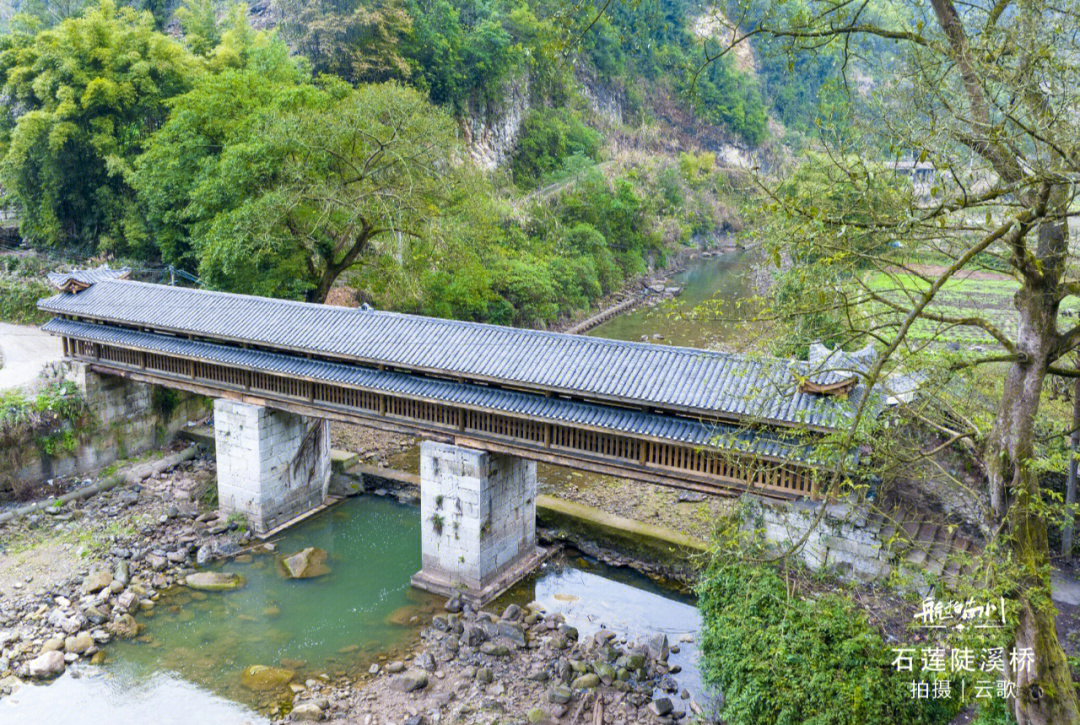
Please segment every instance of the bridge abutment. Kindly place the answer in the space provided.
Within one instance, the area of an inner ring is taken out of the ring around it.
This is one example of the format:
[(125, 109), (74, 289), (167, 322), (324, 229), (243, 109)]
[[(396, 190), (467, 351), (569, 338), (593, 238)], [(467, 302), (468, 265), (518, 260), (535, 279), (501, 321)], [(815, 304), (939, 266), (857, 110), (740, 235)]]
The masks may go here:
[(219, 506), (225, 513), (242, 513), (255, 533), (264, 533), (324, 503), (327, 495), (331, 471), (328, 421), (229, 400), (217, 399), (214, 404), (214, 416)]
[(447, 596), (459, 590), (471, 601), (481, 604), (489, 601), (530, 571), (542, 559), (542, 551), (536, 545), (536, 463), (516, 457), (424, 440), (421, 447), (422, 570), (412, 577), (413, 586)]

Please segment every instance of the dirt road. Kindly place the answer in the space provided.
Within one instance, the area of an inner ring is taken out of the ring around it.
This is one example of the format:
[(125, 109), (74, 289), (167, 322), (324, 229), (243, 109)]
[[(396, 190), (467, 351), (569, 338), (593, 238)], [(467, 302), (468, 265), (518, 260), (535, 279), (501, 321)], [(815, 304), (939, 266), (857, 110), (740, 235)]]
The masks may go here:
[(0, 323), (0, 353), (3, 357), (3, 366), (0, 370), (0, 390), (19, 387), (36, 379), (42, 367), (47, 363), (61, 359), (62, 349), (60, 339), (44, 332), (35, 326), (28, 326)]

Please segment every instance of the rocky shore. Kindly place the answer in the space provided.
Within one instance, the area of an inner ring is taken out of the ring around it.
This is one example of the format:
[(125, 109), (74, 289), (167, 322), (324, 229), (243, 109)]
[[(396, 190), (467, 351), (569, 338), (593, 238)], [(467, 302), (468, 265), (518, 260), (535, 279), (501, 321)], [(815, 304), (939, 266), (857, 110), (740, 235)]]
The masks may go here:
[[(667, 654), (681, 645), (661, 635), (633, 643), (604, 628), (584, 638), (557, 613), (547, 613), (535, 602), (524, 608), (512, 604), (499, 613), (476, 611), (456, 597), (420, 632), (417, 646), (379, 657), (360, 677), (302, 677), (273, 663), (250, 667), (240, 675), (245, 689), (266, 694), (264, 711), (279, 719), (391, 725), (450, 722), (671, 723), (701, 710), (678, 682), (679, 665), (668, 665)], [(0, 526), (0, 698), (29, 680), (49, 680), (71, 668), (108, 663), (109, 644), (118, 638), (150, 641), (142, 625), (179, 590), (200, 596), (243, 584), (231, 575), (201, 568), (215, 559), (237, 557), (268, 548), (247, 534), (243, 519), (223, 517), (213, 510), (214, 462), (197, 458), (151, 476), (139, 484), (118, 487), (87, 499), (54, 505)], [(377, 493), (410, 500), (416, 492), (391, 485)]]
[(524, 608), (512, 603), (499, 614), (473, 609), (457, 595), (446, 602), (446, 613), (437, 615), (421, 634), (421, 646), (405, 660), (372, 666), (366, 679), (347, 700), (333, 703), (330, 712), (310, 706), (319, 693), (299, 695), (289, 719), (298, 720), (327, 717), (331, 722), (370, 725), (434, 725), (441, 722), (481, 723), (502, 722), (557, 723), (675, 723), (690, 715), (702, 722), (702, 708), (678, 682), (679, 665), (668, 665), (669, 652), (678, 652), (681, 642), (670, 642), (663, 632), (632, 642), (601, 626), (596, 633), (584, 638), (557, 613), (549, 614), (535, 601)]
[(23, 679), (52, 677), (63, 673), (67, 666), (83, 660), (96, 664), (106, 661), (105, 646), (112, 640), (140, 637), (141, 627), (133, 614), (152, 612), (162, 592), (196, 574), (195, 565), (241, 553), (251, 540), (242, 520), (221, 518), (216, 512), (201, 512), (197, 500), (214, 475), (214, 463), (205, 460), (188, 461), (167, 472), (157, 473), (138, 485), (113, 489), (86, 500), (51, 506), (0, 527), (1, 559), (0, 577), (0, 697), (11, 692)]

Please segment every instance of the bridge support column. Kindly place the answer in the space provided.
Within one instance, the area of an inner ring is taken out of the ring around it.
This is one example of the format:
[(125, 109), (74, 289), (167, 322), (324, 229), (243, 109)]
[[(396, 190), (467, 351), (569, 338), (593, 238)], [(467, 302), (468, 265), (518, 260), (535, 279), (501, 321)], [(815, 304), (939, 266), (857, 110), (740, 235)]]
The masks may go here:
[(413, 586), (447, 596), (459, 590), (474, 603), (483, 604), (496, 596), (529, 572), (542, 559), (542, 551), (536, 545), (536, 463), (519, 458), (425, 440), (421, 445), (422, 570), (412, 577)]
[(215, 440), (217, 453), (218, 493), (219, 505), (224, 512), (244, 514), (254, 533), (264, 533), (324, 503), (327, 495), (331, 471), (329, 451), (329, 421), (222, 399), (216, 399), (214, 405)]

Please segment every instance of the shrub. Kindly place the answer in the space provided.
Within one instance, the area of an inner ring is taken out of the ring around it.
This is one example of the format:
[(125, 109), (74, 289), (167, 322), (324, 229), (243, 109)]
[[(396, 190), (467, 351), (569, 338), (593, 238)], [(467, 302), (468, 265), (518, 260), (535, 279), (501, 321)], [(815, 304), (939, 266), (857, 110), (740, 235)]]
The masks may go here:
[(0, 321), (18, 324), (40, 324), (50, 319), (49, 315), (38, 310), (36, 305), (39, 299), (52, 295), (52, 289), (38, 278), (8, 278), (0, 277)]
[(561, 169), (566, 160), (575, 155), (595, 160), (599, 150), (601, 137), (598, 132), (584, 124), (578, 116), (566, 109), (539, 109), (530, 113), (523, 125), (516, 150), (512, 159), (511, 166), (514, 182), (524, 188), (532, 188), (540, 184), (545, 176)]
[(813, 600), (789, 596), (784, 582), (773, 568), (714, 560), (699, 584), (699, 605), (703, 616), (702, 673), (707, 683), (724, 693), (724, 703), (719, 714), (724, 722), (741, 725), (915, 725), (948, 722), (957, 709), (955, 700), (914, 700), (908, 688), (910, 673), (897, 673), (891, 666), (893, 654), (890, 647), (849, 599), (830, 593)]

